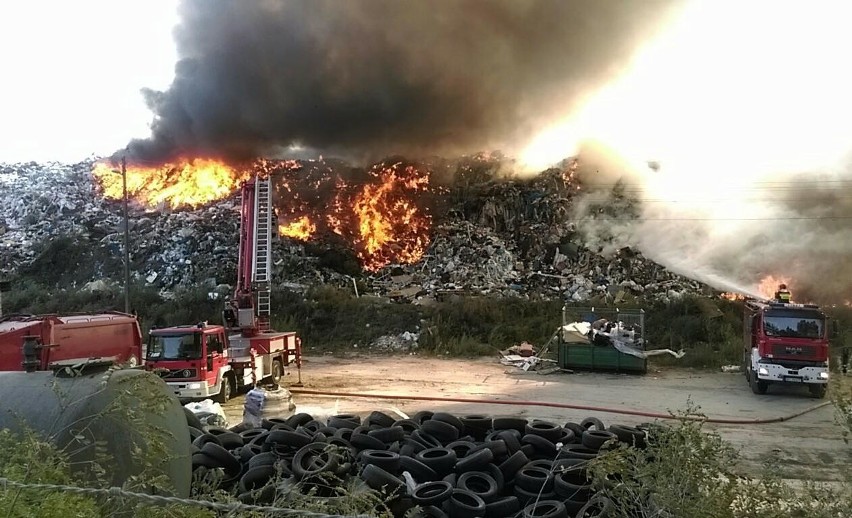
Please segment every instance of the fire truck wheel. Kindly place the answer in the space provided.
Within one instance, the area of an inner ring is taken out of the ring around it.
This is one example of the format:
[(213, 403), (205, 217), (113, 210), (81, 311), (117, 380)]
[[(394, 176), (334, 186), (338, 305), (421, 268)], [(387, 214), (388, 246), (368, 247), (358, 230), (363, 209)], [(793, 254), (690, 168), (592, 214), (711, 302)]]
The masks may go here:
[(281, 361), (277, 359), (273, 360), (271, 374), (271, 380), (273, 384), (279, 384), (283, 375), (283, 371)]
[(221, 388), (219, 393), (212, 399), (216, 402), (223, 404), (230, 400), (233, 394), (233, 384), (232, 377), (226, 374), (223, 378)]
[(827, 392), (828, 384), (812, 384), (809, 388), (811, 395), (816, 398), (821, 399), (825, 398)]
[(758, 380), (756, 375), (752, 372), (749, 377), (749, 384), (751, 389), (754, 394), (762, 395), (766, 394), (768, 386), (768, 382)]

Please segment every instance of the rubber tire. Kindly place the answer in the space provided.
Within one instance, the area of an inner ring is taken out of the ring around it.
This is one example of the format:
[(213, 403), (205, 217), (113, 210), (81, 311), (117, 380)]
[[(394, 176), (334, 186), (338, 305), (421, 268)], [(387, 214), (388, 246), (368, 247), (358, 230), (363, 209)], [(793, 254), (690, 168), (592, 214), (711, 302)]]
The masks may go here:
[(753, 393), (757, 395), (765, 395), (767, 391), (768, 387), (768, 382), (759, 380), (752, 370), (749, 375), (749, 385)]
[(405, 440), (405, 432), (403, 428), (398, 426), (390, 426), (390, 427), (372, 430), (367, 433), (368, 436), (376, 438), (386, 444), (390, 444), (395, 442)]
[(528, 463), (529, 463), (529, 458), (521, 451), (516, 452), (505, 461), (499, 465), (499, 468), (506, 480), (510, 481), (514, 479), (516, 473)]
[(523, 518), (569, 518), (568, 512), (565, 505), (561, 502), (557, 500), (540, 500), (537, 502), (526, 506), (523, 511)]
[(493, 421), (491, 417), (483, 415), (468, 415), (460, 418), (460, 419), (464, 426), (464, 433), (472, 435), (475, 439), (480, 441), (484, 439), (485, 435), (493, 428)]
[(425, 411), (419, 411), (414, 414), (410, 419), (414, 422), (420, 425), (427, 420), (431, 419), (433, 412), (423, 410)]
[(416, 454), (415, 458), (435, 471), (439, 476), (443, 476), (452, 472), (456, 465), (457, 459), (456, 455), (454, 451), (446, 448), (429, 448)]
[(525, 435), (536, 435), (542, 437), (555, 444), (562, 436), (562, 427), (555, 423), (544, 421), (534, 421), (526, 425), (525, 430)]
[(819, 399), (824, 399), (826, 396), (828, 388), (828, 384), (812, 384), (809, 386), (809, 390), (812, 397)]
[(580, 426), (585, 430), (589, 430), (593, 426), (598, 430), (605, 431), (606, 427), (603, 422), (599, 419), (594, 417), (587, 417), (581, 421)]
[(271, 373), (270, 377), (270, 381), (275, 385), (279, 385), (283, 377), (283, 370), (282, 363), (280, 359), (275, 359), (272, 363)]
[(483, 468), (494, 461), (494, 454), (491, 450), (486, 448), (469, 454), (464, 458), (456, 462), (455, 469), (457, 473), (465, 473), (471, 471), (484, 469)]
[(238, 475), (242, 469), (242, 465), (239, 460), (227, 450), (220, 445), (213, 442), (207, 442), (201, 449), (201, 454), (216, 460), (225, 469), (226, 473), (232, 476)]
[(253, 467), (244, 473), (240, 479), (239, 490), (242, 493), (253, 491), (262, 488), (270, 482), (276, 474), (276, 471), (273, 465), (264, 464)]
[[(334, 449), (330, 451), (326, 449), (328, 445), (320, 443), (310, 443), (297, 451), (293, 458), (291, 468), (295, 477), (299, 480), (321, 473), (328, 472), (334, 473), (338, 468), (343, 457)], [(322, 464), (317, 467), (316, 462), (317, 457), (322, 459)], [(310, 467), (306, 466), (307, 457), (311, 458)]]
[(571, 422), (567, 422), (563, 428), (570, 430), (574, 433), (575, 437), (575, 442), (579, 442), (581, 438), (582, 434), (586, 429), (577, 423)]
[(335, 415), (328, 418), (328, 426), (337, 429), (353, 429), (360, 426), (360, 417), (352, 414), (338, 414), (340, 415)]
[(563, 446), (559, 453), (558, 458), (564, 458), (590, 460), (596, 458), (599, 452), (588, 448), (582, 445), (572, 444), (571, 445)]
[(554, 475), (551, 472), (544, 468), (536, 466), (529, 466), (529, 464), (516, 473), (515, 478), (515, 487), (537, 494), (540, 492), (547, 493), (552, 492)]
[(456, 428), (459, 436), (464, 433), (465, 427), (463, 423), (459, 418), (452, 414), (447, 412), (435, 412), (432, 416), (430, 420), (444, 422), (449, 424)]
[(469, 471), (458, 476), (456, 488), (467, 490), (479, 496), (483, 501), (487, 503), (497, 498), (499, 489), (497, 481), (490, 475), (482, 471)]
[(591, 484), (580, 485), (574, 482), (576, 476), (568, 472), (557, 473), (554, 479), (554, 492), (564, 500), (587, 501), (591, 495), (593, 491)]
[(460, 433), (458, 428), (452, 424), (433, 418), (422, 423), (421, 428), (422, 431), (438, 439), (443, 445), (458, 440)]
[(372, 464), (377, 466), (392, 474), (397, 474), (400, 469), (400, 458), (399, 454), (387, 451), (379, 450), (365, 450), (361, 452), (360, 458), (362, 463), (366, 465)]
[(421, 483), (438, 480), (441, 478), (435, 471), (427, 465), (413, 457), (407, 457), (403, 456), (400, 459), (401, 470), (409, 472), (416, 482)]
[(382, 412), (378, 411), (373, 411), (364, 419), (363, 423), (367, 426), (377, 425), (383, 428), (389, 427), (393, 425), (396, 420), (392, 417)]
[(183, 410), (188, 426), (201, 430), (203, 430), (203, 425), (196, 415), (192, 411), (185, 407), (181, 407)]
[(392, 426), (402, 427), (405, 432), (407, 436), (415, 431), (420, 429), (420, 425), (414, 421), (410, 419), (403, 419), (394, 422)]
[(600, 450), (609, 441), (614, 439), (618, 441), (618, 437), (613, 432), (598, 430), (588, 430), (582, 434), (582, 444), (586, 447), (592, 450)]
[(451, 443), (447, 445), (447, 448), (452, 450), (457, 454), (457, 459), (461, 459), (467, 456), (476, 446), (475, 442), (463, 441), (459, 440)]
[(502, 518), (510, 516), (513, 516), (521, 510), (520, 502), (516, 496), (505, 496), (486, 504), (486, 518)]
[(422, 506), (439, 505), (450, 498), (453, 491), (453, 487), (449, 482), (441, 481), (432, 481), (417, 485), (411, 495), (414, 502), (418, 505)]
[(300, 426), (302, 426), (312, 421), (313, 417), (309, 414), (305, 413), (298, 413), (291, 416), (284, 421), (284, 424), (293, 428), (294, 429)]
[(278, 445), (289, 446), (297, 450), (307, 445), (312, 442), (312, 438), (304, 434), (298, 432), (285, 430), (273, 430), (266, 436), (265, 445), (271, 445), (276, 444)]
[(533, 446), (538, 454), (549, 456), (551, 459), (556, 454), (557, 450), (555, 444), (543, 436), (532, 434), (526, 434), (521, 441), (524, 444), (529, 444)]
[(476, 494), (463, 489), (454, 489), (449, 501), (450, 516), (455, 517), (457, 516), (466, 518), (473, 517), (485, 517), (485, 502)]
[(370, 436), (365, 433), (353, 433), (349, 441), (356, 449), (360, 451), (369, 449), (378, 450), (386, 450), (387, 446), (384, 442), (374, 437)]
[(234, 389), (234, 384), (232, 380), (233, 377), (230, 372), (224, 375), (222, 381), (221, 387), (219, 393), (212, 397), (213, 401), (221, 404), (225, 404), (228, 401), (233, 397)]
[(580, 509), (576, 516), (578, 518), (589, 517), (587, 518), (602, 517), (600, 518), (611, 516), (611, 512), (614, 508), (612, 501), (604, 497), (594, 497)]
[(405, 485), (403, 481), (391, 474), (375, 465), (366, 465), (360, 474), (360, 478), (365, 481), (370, 488), (379, 491), (386, 491), (387, 493), (394, 494), (403, 489)]
[(525, 507), (537, 499), (542, 500), (549, 500), (557, 498), (554, 492), (548, 492), (539, 494), (538, 492), (531, 492), (517, 486), (513, 487), (513, 495), (517, 497), (521, 506)]
[(493, 430), (505, 430), (512, 429), (516, 430), (521, 434), (525, 433), (527, 423), (528, 423), (527, 419), (515, 417), (495, 417), (493, 420)]

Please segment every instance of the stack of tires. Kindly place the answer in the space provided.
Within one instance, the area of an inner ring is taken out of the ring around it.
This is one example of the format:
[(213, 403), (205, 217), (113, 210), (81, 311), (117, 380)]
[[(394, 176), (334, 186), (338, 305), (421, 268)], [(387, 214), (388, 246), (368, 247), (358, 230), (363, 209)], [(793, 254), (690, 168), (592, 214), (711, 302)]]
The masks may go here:
[(373, 412), (363, 419), (355, 415), (336, 415), (322, 422), (303, 412), (284, 419), (264, 419), (261, 428), (190, 428), (193, 445), (192, 460), (195, 484), (214, 484), (220, 489), (230, 491), (245, 503), (269, 504), (284, 490), (328, 499), (338, 495), (334, 486), (358, 487), (357, 482), (383, 494), (396, 516), (448, 517), (542, 517), (557, 518), (607, 516), (611, 502), (595, 493), (586, 471), (589, 460), (619, 441), (640, 448), (645, 445), (646, 431), (619, 425), (607, 426), (595, 417), (563, 424), (512, 417), (492, 417), (481, 415), (456, 416), (451, 413), (420, 411), (409, 419), (396, 419), (381, 412)]

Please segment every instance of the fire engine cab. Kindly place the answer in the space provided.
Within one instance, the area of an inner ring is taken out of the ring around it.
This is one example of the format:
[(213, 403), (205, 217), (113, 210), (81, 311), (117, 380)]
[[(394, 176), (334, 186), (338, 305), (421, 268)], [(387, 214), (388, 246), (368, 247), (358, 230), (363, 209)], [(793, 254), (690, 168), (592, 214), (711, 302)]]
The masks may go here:
[(746, 300), (744, 315), (744, 334), (743, 369), (748, 382), (754, 394), (765, 394), (770, 384), (786, 383), (807, 385), (813, 397), (823, 398), (826, 393), (829, 376), (828, 354), (829, 344), (829, 335), (826, 315), (815, 305), (752, 300)]
[(233, 299), (228, 301), (223, 312), (224, 326), (201, 323), (197, 325), (152, 329), (149, 334), (146, 367), (158, 372), (181, 400), (212, 398), (224, 403), (239, 390), (256, 385), (265, 380), (278, 384), (288, 367), (295, 365), (300, 375), (301, 359), (301, 341), (295, 332), (278, 332), (270, 329), (271, 302), (270, 282), (273, 217), (269, 179), (257, 177), (243, 183), (237, 283)]

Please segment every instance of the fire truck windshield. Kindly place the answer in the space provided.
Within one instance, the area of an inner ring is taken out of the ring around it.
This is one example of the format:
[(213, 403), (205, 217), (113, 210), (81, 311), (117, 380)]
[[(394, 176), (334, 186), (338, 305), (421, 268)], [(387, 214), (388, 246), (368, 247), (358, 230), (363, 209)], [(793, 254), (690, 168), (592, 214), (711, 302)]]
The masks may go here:
[(817, 339), (823, 336), (824, 319), (816, 317), (804, 316), (780, 315), (766, 314), (764, 317), (764, 333), (769, 337), (807, 338), (812, 339)]
[(147, 355), (147, 359), (155, 361), (160, 360), (170, 360), (197, 359), (201, 358), (200, 334), (196, 333), (184, 333), (186, 334), (168, 335), (151, 335), (149, 341)]

